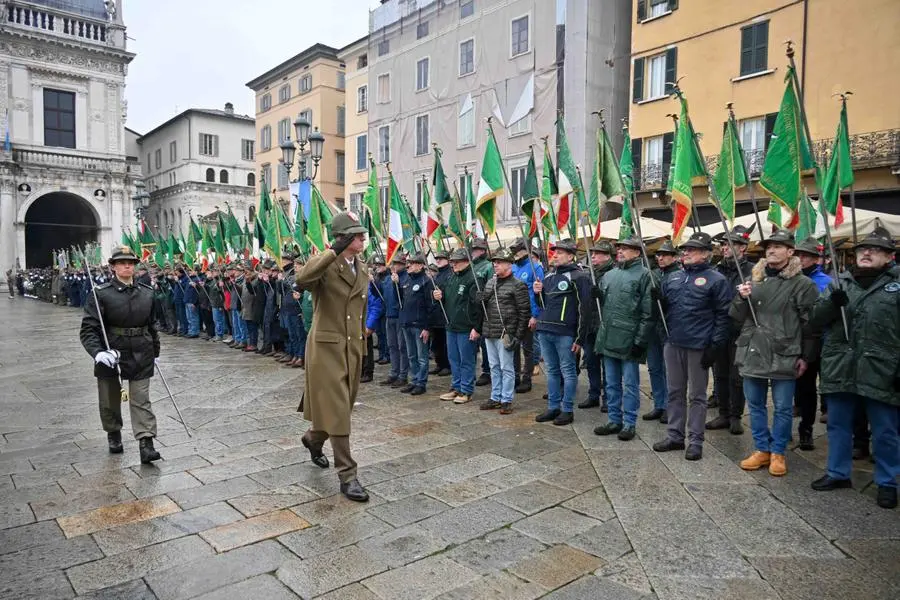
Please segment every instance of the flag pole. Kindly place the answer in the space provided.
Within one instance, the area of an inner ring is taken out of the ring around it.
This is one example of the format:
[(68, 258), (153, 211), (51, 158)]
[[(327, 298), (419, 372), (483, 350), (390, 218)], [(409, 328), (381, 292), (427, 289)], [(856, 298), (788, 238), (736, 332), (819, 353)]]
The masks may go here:
[[(691, 203), (691, 226), (694, 233), (700, 231), (701, 222), (700, 224), (699, 213), (696, 204), (692, 198)], [(673, 113), (665, 115), (672, 118), (674, 125), (674, 131), (673, 148), (677, 150), (675, 139), (677, 139), (677, 132), (679, 125), (679, 115)], [(670, 172), (674, 169), (675, 159), (676, 152), (673, 152), (670, 161)], [(677, 93), (678, 88), (676, 83), (671, 85), (674, 93)], [(671, 174), (667, 175), (667, 182)]]
[[(549, 207), (553, 225), (556, 236), (561, 239), (558, 224), (556, 213), (553, 204), (553, 200), (552, 196), (549, 200)], [(549, 153), (549, 135), (541, 138), (543, 140), (545, 148), (545, 155)], [(543, 178), (543, 170), (542, 172), (542, 180)], [(548, 244), (549, 246), (549, 239)]]
[[(538, 206), (538, 220), (535, 229), (536, 236), (538, 240), (540, 248), (543, 249), (544, 245), (541, 232), (542, 226), (542, 220), (543, 206), (539, 189), (537, 198)], [(519, 226), (524, 238), (528, 241), (529, 251), (529, 259), (530, 261), (531, 243), (531, 236), (525, 233), (524, 223), (519, 210), (517, 216)], [(543, 255), (541, 256), (542, 264), (545, 270), (548, 268), (545, 255)], [(532, 162), (534, 162), (533, 145), (529, 145), (529, 149), (531, 156)], [(537, 280), (536, 273), (532, 264), (532, 270)], [(532, 209), (532, 220), (534, 220), (534, 209)], [(535, 164), (535, 178), (536, 176), (536, 162)]]
[[(759, 231), (760, 239), (764, 238), (763, 230), (758, 207), (755, 195), (755, 187), (753, 183), (749, 162), (744, 151), (743, 145), (740, 143), (738, 144), (741, 155), (741, 160), (747, 179), (747, 183), (750, 201), (751, 201), (758, 231)], [(728, 102), (727, 107), (729, 115), (729, 120), (736, 135), (737, 133), (737, 124), (733, 108), (733, 102)]]
[[(89, 258), (84, 250), (83, 255), (85, 271), (90, 283), (92, 295), (95, 303), (95, 308), (97, 312), (97, 316), (106, 350), (111, 351), (112, 349), (109, 343), (105, 325), (103, 320), (103, 316), (98, 298), (94, 281), (90, 269)], [(120, 388), (120, 399), (123, 403), (129, 401), (129, 393), (123, 383), (120, 366), (117, 361), (115, 368), (116, 374)]]
[[(813, 163), (817, 186), (820, 191), (820, 202), (822, 201), (820, 180), (818, 167), (815, 163), (815, 158), (812, 152), (812, 140), (806, 114), (803, 93), (796, 72), (796, 64), (794, 58), (793, 42), (787, 39), (786, 46), (786, 54), (789, 62), (793, 84), (798, 102), (810, 157)], [(824, 220), (826, 239), (833, 262), (837, 257), (834, 247), (827, 210)], [(849, 330), (845, 307), (841, 305), (840, 309), (845, 339), (849, 341)], [(834, 276), (838, 289), (842, 289), (840, 277)], [(840, 199), (840, 190), (837, 191)]]
[[(439, 304), (445, 320), (445, 324), (449, 324), (449, 319), (444, 306), (442, 300), (438, 300)], [(427, 264), (424, 269), (426, 274), (431, 281), (434, 289), (438, 289), (435, 281), (433, 275), (429, 272)], [(435, 253), (426, 235), (425, 242), (430, 252), (434, 257)]]
[[(849, 188), (851, 213), (852, 235), (854, 246), (858, 241), (858, 236), (856, 210), (856, 203), (854, 183), (851, 181)], [(842, 108), (842, 119), (846, 112), (846, 107), (847, 95), (853, 94), (850, 90), (840, 93)], [(849, 142), (849, 126), (845, 132)], [(838, 163), (838, 173), (840, 173), (840, 163)], [(822, 195), (820, 190), (820, 204), (822, 201)], [(839, 199), (841, 190), (839, 188), (838, 193)], [(851, 159), (851, 172), (852, 170), (852, 157)], [(825, 218), (827, 221), (827, 213)], [(841, 155), (838, 152), (838, 157)]]
[[(467, 256), (468, 261), (473, 273), (473, 277), (476, 289), (481, 296), (482, 290), (478, 281), (478, 277), (475, 273), (471, 253), (468, 244), (464, 239), (463, 248)], [(461, 212), (458, 203), (454, 203), (460, 222), (462, 221)], [(484, 313), (487, 317), (488, 313), (482, 297), (481, 304)], [(456, 180), (453, 183), (455, 193), (458, 198), (459, 195), (459, 191), (457, 187)]]
[[(590, 273), (592, 284), (595, 288), (597, 285), (596, 274), (595, 274), (591, 260), (591, 250), (588, 245), (588, 235), (587, 228), (580, 214), (579, 221), (581, 226), (583, 238), (585, 243), (585, 248), (587, 268)], [(599, 298), (594, 298), (601, 324), (603, 320), (602, 311)], [(580, 167), (576, 165), (576, 169), (579, 179), (579, 183), (582, 187), (583, 191), (583, 182)], [(590, 223), (590, 219), (589, 214), (586, 217), (589, 225)], [(603, 122), (601, 114), (601, 125)], [(593, 236), (591, 236), (591, 241), (593, 240)]]
[[(695, 132), (691, 139), (695, 150), (702, 164), (708, 187), (711, 200), (715, 206), (725, 233), (725, 238), (730, 249), (731, 255), (740, 279), (742, 283), (746, 282), (734, 244), (729, 235), (729, 228), (724, 213), (721, 208), (721, 204), (719, 196), (706, 165), (706, 161)], [(752, 302), (747, 302), (755, 326), (759, 326), (757, 316)], [(682, 99), (682, 92), (676, 84), (673, 89), (674, 94), (680, 99)], [(690, 127), (689, 131), (694, 131), (691, 124), (690, 116), (687, 114), (687, 122), (681, 125)]]
[[(636, 211), (635, 190), (631, 191), (630, 198), (632, 217), (632, 222), (639, 241), (641, 251), (641, 255), (645, 267), (650, 271), (651, 269), (647, 252), (646, 247), (643, 240), (640, 223), (640, 214)], [(662, 305), (661, 300), (657, 299), (657, 305), (660, 312), (660, 317), (667, 337), (670, 335)], [(654, 277), (650, 277), (651, 286), (655, 289), (659, 289), (658, 284)], [(625, 201), (628, 202), (627, 198)]]

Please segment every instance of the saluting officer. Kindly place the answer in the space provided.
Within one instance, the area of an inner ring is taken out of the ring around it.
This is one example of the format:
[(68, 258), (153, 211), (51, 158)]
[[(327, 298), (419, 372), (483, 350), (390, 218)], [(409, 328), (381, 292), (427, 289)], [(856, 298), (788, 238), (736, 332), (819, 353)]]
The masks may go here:
[(323, 443), (330, 438), (340, 482), (340, 491), (350, 500), (364, 502), (370, 498), (357, 479), (357, 467), (350, 450), (351, 411), (357, 396), (363, 359), (366, 351), (365, 333), (368, 275), (364, 262), (358, 258), (364, 247), (366, 229), (353, 212), (342, 212), (333, 217), (332, 226), (335, 240), (331, 248), (314, 256), (296, 272), (296, 283), (312, 294), (314, 312), (306, 350), (307, 373), (316, 373), (315, 378), (307, 376), (304, 394), (304, 418), (312, 423), (302, 438), (303, 445), (309, 450), (313, 463), (322, 468), (330, 466), (322, 451)]
[[(110, 281), (97, 286), (96, 293), (88, 296), (80, 332), (80, 340), (84, 348), (95, 360), (94, 376), (98, 378), (99, 406), (102, 425), (107, 434), (110, 453), (123, 453), (121, 433), (122, 426), (120, 381), (116, 369), (117, 364), (122, 380), (127, 380), (129, 385), (129, 406), (133, 433), (139, 444), (141, 463), (148, 464), (161, 458), (152, 443), (157, 434), (157, 426), (149, 395), (150, 378), (153, 374), (155, 362), (160, 353), (160, 342), (155, 326), (153, 289), (134, 280), (134, 270), (139, 260), (130, 247), (122, 246), (108, 259), (115, 276)], [(103, 327), (108, 337), (109, 347), (104, 342)]]

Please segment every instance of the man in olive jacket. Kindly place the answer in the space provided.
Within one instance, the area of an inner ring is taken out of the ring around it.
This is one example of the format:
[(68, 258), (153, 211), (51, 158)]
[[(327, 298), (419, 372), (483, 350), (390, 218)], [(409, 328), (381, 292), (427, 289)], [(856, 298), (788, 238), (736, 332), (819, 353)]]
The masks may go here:
[[(878, 227), (855, 247), (856, 265), (848, 272), (840, 273), (837, 284), (832, 282), (813, 310), (812, 325), (827, 327), (821, 358), (820, 390), (828, 400), (828, 458), (826, 475), (812, 483), (812, 489), (820, 491), (851, 487), (852, 441), (854, 407), (865, 405), (872, 429), (875, 461), (874, 481), (878, 487), (877, 504), (888, 509), (897, 507), (897, 477), (900, 473), (900, 441), (897, 436), (900, 418), (900, 270), (894, 263), (895, 246), (890, 234)], [(850, 334), (849, 343), (845, 335), (841, 310), (845, 312)]]
[[(817, 348), (817, 339), (808, 323), (810, 312), (819, 294), (814, 282), (803, 276), (799, 259), (794, 256), (794, 236), (789, 230), (778, 230), (762, 243), (766, 257), (759, 261), (752, 271), (752, 282), (740, 284), (728, 315), (742, 328), (736, 343), (735, 363), (744, 379), (743, 388), (750, 410), (752, 435), (754, 439), (755, 451), (739, 464), (743, 470), (757, 470), (768, 465), (771, 476), (786, 475), (785, 450), (791, 434), (793, 397), (797, 377), (805, 371), (809, 362), (814, 359)], [(773, 428), (768, 428), (767, 397), (770, 381), (774, 407)], [(751, 301), (756, 320), (751, 312)]]
[(357, 479), (357, 466), (350, 449), (351, 413), (358, 391), (363, 359), (366, 351), (365, 326), (367, 303), (368, 273), (364, 262), (358, 258), (364, 247), (366, 229), (352, 212), (343, 212), (334, 216), (331, 226), (335, 239), (331, 249), (318, 253), (296, 272), (296, 283), (312, 294), (314, 315), (307, 342), (306, 355), (307, 373), (316, 373), (306, 378), (303, 400), (304, 418), (312, 422), (301, 441), (309, 451), (313, 463), (322, 468), (328, 468), (328, 461), (322, 451), (323, 443), (330, 438), (340, 482), (340, 491), (350, 500), (364, 502), (370, 498)]
[(641, 262), (641, 241), (636, 236), (616, 243), (618, 267), (605, 275), (599, 287), (595, 289), (594, 296), (600, 300), (603, 320), (597, 334), (595, 351), (604, 356), (609, 422), (594, 429), (596, 435), (618, 434), (620, 440), (627, 441), (634, 438), (637, 415), (640, 403), (639, 388), (639, 364), (646, 361), (648, 344), (655, 324), (652, 317), (651, 298), (651, 273)]
[(442, 302), (448, 318), (446, 329), (448, 355), (451, 365), (452, 378), (450, 391), (440, 396), (441, 400), (462, 404), (470, 401), (474, 390), (475, 382), (475, 353), (480, 335), (475, 328), (479, 318), (478, 311), (482, 310), (481, 304), (476, 300), (477, 287), (483, 287), (483, 281), (476, 286), (476, 280), (465, 249), (458, 248), (449, 256), (453, 273), (440, 288), (433, 292), (434, 301)]

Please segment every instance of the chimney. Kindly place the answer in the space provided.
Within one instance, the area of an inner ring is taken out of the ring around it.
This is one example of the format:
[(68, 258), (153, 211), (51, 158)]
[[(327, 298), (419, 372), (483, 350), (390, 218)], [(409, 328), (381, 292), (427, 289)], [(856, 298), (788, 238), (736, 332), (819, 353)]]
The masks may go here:
[(228, 102), (225, 105), (224, 112), (230, 115), (234, 115), (234, 107), (232, 103)]

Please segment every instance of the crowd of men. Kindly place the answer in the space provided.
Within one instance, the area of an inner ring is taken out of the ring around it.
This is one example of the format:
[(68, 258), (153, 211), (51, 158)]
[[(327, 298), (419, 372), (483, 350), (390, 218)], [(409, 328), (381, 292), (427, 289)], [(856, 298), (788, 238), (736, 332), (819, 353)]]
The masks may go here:
[[(652, 445), (656, 452), (683, 451), (686, 460), (701, 460), (706, 430), (726, 429), (736, 436), (744, 433), (742, 418), (747, 403), (754, 451), (739, 464), (745, 471), (766, 468), (773, 477), (786, 475), (793, 416), (799, 416), (799, 450), (812, 450), (817, 406), (829, 432), (828, 473), (811, 485), (816, 491), (850, 487), (851, 460), (869, 457), (871, 435), (879, 506), (896, 507), (900, 452), (898, 441), (900, 402), (900, 270), (895, 263), (891, 234), (879, 228), (855, 246), (853, 266), (837, 274), (815, 238), (796, 242), (791, 231), (778, 230), (760, 244), (764, 256), (755, 264), (748, 256), (749, 232), (738, 225), (718, 241), (699, 231), (678, 247), (667, 241), (657, 249), (651, 270), (641, 240), (600, 241), (588, 248), (589, 266), (580, 264), (575, 240), (553, 243), (546, 274), (542, 253), (522, 238), (491, 253), (486, 240), (476, 239), (469, 247), (423, 254), (395, 255), (388, 265), (379, 255), (370, 258), (365, 324), (366, 352), (362, 360), (360, 383), (373, 383), (375, 364), (390, 366), (381, 384), (413, 396), (431, 393), (441, 400), (466, 405), (481, 386), (479, 409), (512, 414), (516, 395), (531, 391), (533, 376), (544, 366), (547, 407), (534, 419), (563, 427), (573, 422), (575, 410), (597, 408), (608, 416), (593, 433), (633, 440), (640, 406), (640, 364), (647, 365), (653, 407), (640, 418), (667, 424), (665, 437)], [(173, 335), (222, 343), (237, 350), (271, 357), (288, 367), (303, 368), (313, 311), (311, 294), (292, 276), (303, 268), (303, 259), (286, 254), (279, 263), (243, 261), (207, 267), (180, 265), (151, 270), (139, 264), (135, 280), (153, 288), (158, 330)], [(65, 280), (49, 300), (78, 306), (85, 296), (62, 291), (85, 286), (57, 273), (50, 281)], [(579, 370), (587, 371), (588, 393), (579, 397)], [(722, 248), (721, 259), (713, 265), (715, 242)], [(773, 407), (770, 427), (768, 400), (770, 391)], [(714, 394), (708, 394), (711, 368)]]

